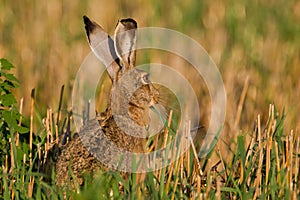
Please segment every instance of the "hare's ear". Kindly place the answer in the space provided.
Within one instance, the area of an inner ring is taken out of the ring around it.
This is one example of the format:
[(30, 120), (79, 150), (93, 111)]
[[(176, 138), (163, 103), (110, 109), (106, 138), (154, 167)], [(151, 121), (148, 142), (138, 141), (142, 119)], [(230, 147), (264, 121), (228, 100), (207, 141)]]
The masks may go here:
[(122, 60), (124, 69), (125, 70), (131, 69), (135, 65), (136, 55), (136, 33), (137, 25), (136, 21), (130, 18), (126, 19), (123, 19), (119, 21), (115, 30), (114, 41), (115, 39), (115, 49), (120, 59)]
[(83, 18), (85, 26), (86, 34), (88, 38), (89, 43), (92, 50), (97, 57), (99, 59), (104, 63), (111, 78), (114, 82), (116, 80), (118, 71), (120, 70), (120, 67), (117, 60), (118, 58), (116, 54), (114, 49), (114, 45), (113, 41), (100, 25), (90, 20), (87, 16), (83, 16)]

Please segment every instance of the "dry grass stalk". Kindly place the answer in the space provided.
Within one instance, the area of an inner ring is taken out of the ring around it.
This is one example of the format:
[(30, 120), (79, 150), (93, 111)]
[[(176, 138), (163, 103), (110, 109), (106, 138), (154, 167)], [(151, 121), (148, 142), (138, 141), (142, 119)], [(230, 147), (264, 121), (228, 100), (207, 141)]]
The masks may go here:
[[(32, 152), (33, 134), (33, 118), (34, 112), (35, 94), (35, 89), (33, 89), (31, 93), (31, 97), (30, 112), (30, 130), (29, 147), (29, 159), (30, 167), (32, 164)], [(28, 197), (30, 198), (32, 197), (34, 182), (34, 177), (30, 176), (28, 186)]]
[(269, 173), (271, 164), (270, 156), (272, 149), (272, 134), (268, 136), (267, 135), (266, 154), (266, 175), (265, 184), (268, 184), (269, 177)]
[[(252, 137), (249, 145), (247, 151), (246, 156), (245, 167), (248, 168), (249, 162), (249, 158), (253, 153), (253, 148), (255, 143), (255, 139), (256, 138)], [(247, 181), (246, 179), (247, 185), (250, 185), (251, 177), (252, 176), (248, 176)], [(227, 180), (227, 177), (224, 178)], [(226, 176), (226, 173), (225, 174)]]
[(49, 122), (49, 128), (51, 139), (50, 137), (50, 142), (53, 143), (54, 139), (54, 137), (53, 132), (54, 134), (53, 127), (53, 122), (52, 117), (53, 115), (52, 110), (50, 107), (48, 110), (49, 114), (49, 118), (48, 116)]
[(279, 143), (275, 142), (275, 148), (276, 162), (277, 177), (277, 182), (280, 182), (280, 178), (281, 180), (280, 176), (279, 171), (280, 173), (280, 161), (278, 149), (278, 144)]
[(202, 172), (199, 159), (197, 155), (198, 155), (193, 141), (190, 135), (190, 120), (189, 123), (189, 129), (188, 133), (189, 141), (191, 144), (191, 145), (193, 152), (194, 156), (195, 164), (197, 175), (198, 175), (202, 176), (203, 174), (203, 172)]
[[(180, 172), (180, 176), (181, 184), (184, 182), (181, 180), (184, 180), (184, 156), (181, 156), (180, 163), (179, 162)], [(180, 190), (180, 198), (182, 198), (182, 190)]]
[(288, 138), (285, 138), (284, 143), (285, 148), (284, 151), (285, 155), (284, 166), (285, 169), (288, 169), (290, 161), (288, 160), (290, 160), (289, 155), (289, 142)]
[[(22, 174), (22, 185), (24, 188), (25, 178), (25, 174)], [(26, 153), (24, 153), (23, 156), (23, 163), (25, 167), (26, 161)]]
[[(282, 161), (281, 164), (282, 162), (282, 167), (286, 168), (286, 153), (285, 149), (281, 151), (285, 151), (283, 152), (279, 152), (279, 161), (281, 157)], [(284, 139), (281, 141), (285, 144), (284, 145), (286, 145), (285, 142), (286, 144), (286, 140)]]
[(159, 138), (159, 134), (157, 134), (155, 138), (155, 140), (153, 144), (148, 148), (147, 152), (152, 152), (150, 151), (157, 150), (159, 148), (158, 145)]
[(60, 121), (61, 115), (62, 102), (63, 98), (64, 89), (64, 85), (62, 85), (60, 95), (59, 104), (57, 118), (56, 125), (58, 125)]
[[(163, 140), (161, 148), (165, 148), (167, 143), (169, 134), (167, 133), (169, 133), (168, 129), (171, 125), (172, 115), (173, 111), (171, 109), (169, 114), (167, 127), (165, 127), (164, 132)], [(162, 169), (160, 169), (158, 177), (159, 180), (162, 174)], [(158, 144), (158, 140), (159, 134), (157, 134), (156, 140), (155, 144), (156, 143), (157, 146)], [(165, 159), (168, 159), (168, 156), (170, 155), (164, 155)], [(156, 146), (155, 149), (157, 149), (160, 147)], [(171, 152), (167, 152), (168, 154)], [(166, 151), (165, 152), (166, 154)]]
[(12, 190), (11, 195), (11, 199), (13, 200), (15, 198), (15, 194), (14, 190)]
[(227, 181), (227, 176), (225, 163), (222, 155), (220, 151), (220, 149), (217, 145), (217, 151), (220, 158), (221, 164), (225, 173), (224, 172), (225, 178)]
[(239, 179), (238, 184), (241, 184), (244, 179), (244, 168), (241, 160), (239, 164), (240, 165), (239, 168), (239, 172), (240, 176), (239, 174)]
[[(190, 138), (190, 122), (189, 122), (184, 126), (186, 126), (185, 130), (184, 137), (185, 146), (188, 147), (189, 147), (189, 143), (191, 139)], [(190, 174), (190, 149), (188, 148), (185, 152), (185, 156), (184, 154), (186, 162), (184, 163), (186, 163), (187, 175), (188, 177)]]
[(30, 132), (29, 145), (30, 151), (29, 155), (30, 165), (32, 165), (32, 150), (33, 134), (33, 119), (34, 111), (35, 95), (35, 89), (32, 89), (31, 93), (31, 97), (30, 112)]
[(215, 196), (217, 200), (221, 200), (221, 184), (220, 177), (217, 177), (216, 180), (216, 192)]
[[(43, 164), (42, 155), (41, 145), (39, 144), (37, 144), (38, 156), (38, 160), (39, 166)], [(46, 158), (46, 156), (43, 157)], [(45, 159), (44, 162), (45, 164)]]
[(256, 174), (256, 178), (254, 184), (254, 185), (256, 188), (254, 196), (254, 199), (261, 195), (261, 190), (261, 173), (263, 161), (263, 148), (261, 132), (261, 123), (260, 116), (259, 114), (257, 119), (258, 133), (258, 139), (257, 137), (258, 143), (259, 159), (258, 168)]
[(58, 125), (55, 125), (55, 132), (56, 136), (55, 141), (57, 145), (59, 142), (59, 134), (58, 136), (59, 132), (58, 129)]
[(289, 185), (288, 186), (290, 189), (291, 192), (293, 189), (293, 180), (292, 182), (293, 173), (292, 175), (293, 169), (293, 153), (294, 149), (293, 136), (293, 130), (291, 130), (291, 132), (289, 136), (288, 137), (288, 141), (289, 145), (288, 147), (289, 151), (288, 149), (289, 157), (289, 162), (287, 170), (288, 177), (288, 181)]
[[(49, 109), (47, 109), (46, 117), (47, 118), (43, 119), (44, 126), (46, 131), (46, 142), (44, 144), (44, 159), (43, 163), (46, 163), (47, 155), (48, 157), (48, 152), (51, 147), (50, 146), (50, 134), (51, 136), (50, 131), (49, 116)], [(39, 155), (39, 158), (41, 158), (41, 155)]]
[[(206, 190), (204, 195), (204, 199), (207, 199), (208, 196), (210, 191), (211, 191), (212, 181), (212, 176), (211, 178), (212, 172), (212, 168), (210, 168), (207, 172), (207, 181), (209, 182), (206, 182)], [(207, 165), (210, 166), (211, 166), (211, 159), (208, 159), (208, 161)]]
[(198, 173), (197, 178), (197, 194), (200, 195), (201, 195), (201, 178)]
[[(268, 126), (266, 137), (266, 141), (264, 143), (266, 147), (266, 154), (265, 152), (266, 160), (266, 177), (265, 182), (266, 186), (268, 184), (269, 176), (270, 164), (271, 166), (270, 156), (272, 149), (272, 143), (273, 139), (272, 136), (275, 131), (276, 123), (274, 112), (274, 108), (275, 109), (273, 104), (272, 103), (269, 107), (269, 112), (270, 120)], [(266, 187), (265, 189), (267, 189)]]
[(165, 188), (166, 193), (170, 192), (169, 191), (169, 189), (171, 181), (172, 176), (174, 169), (174, 162), (172, 163), (171, 164), (168, 168), (168, 172), (169, 172), (168, 178), (166, 183)]
[[(299, 174), (298, 175), (300, 165), (299, 167), (299, 164), (300, 160), (299, 162), (299, 156), (296, 156), (295, 160), (294, 173), (293, 172), (294, 176), (294, 180), (296, 181), (295, 187), (297, 187), (297, 183), (298, 184), (300, 185), (300, 179), (298, 178)], [(296, 155), (300, 155), (300, 136), (298, 136), (296, 142), (296, 146), (295, 151)], [(296, 190), (295, 188), (295, 192), (297, 189), (298, 193), (300, 189), (298, 187)], [(298, 183), (297, 182), (298, 179)]]
[(34, 181), (34, 177), (32, 176), (31, 175), (29, 180), (28, 187), (28, 197), (31, 198), (32, 198), (33, 193)]
[[(183, 161), (183, 156), (181, 156), (180, 159), (176, 160), (176, 163), (174, 173), (175, 171), (174, 176), (176, 177), (173, 188), (173, 192), (171, 198), (173, 200), (174, 200), (176, 191), (177, 189), (178, 184), (179, 180), (179, 176), (181, 169), (180, 171)], [(180, 143), (178, 151), (180, 152), (181, 148), (181, 144)]]
[[(20, 114), (19, 124), (17, 125), (21, 126), (22, 122), (23, 106), (24, 99), (23, 96), (20, 100), (20, 105), (19, 112), (21, 115)], [(19, 134), (17, 131), (15, 139), (16, 143), (16, 146), (19, 146), (20, 141), (19, 140)]]
[[(179, 169), (179, 165), (181, 157), (180, 159), (176, 159), (177, 156), (179, 156), (181, 145), (180, 143), (179, 148), (179, 149), (176, 148), (176, 144), (174, 141), (173, 145), (175, 145), (171, 148), (171, 152), (169, 152), (173, 157), (171, 159), (176, 161), (174, 162), (172, 162), (170, 166), (168, 168), (168, 177), (167, 182), (165, 188), (165, 189), (168, 194), (171, 183), (171, 180), (173, 175), (177, 177), (178, 177)], [(179, 132), (176, 132), (174, 140), (176, 141), (179, 136), (177, 133)], [(171, 137), (170, 135), (170, 139), (172, 139)], [(175, 184), (177, 184), (176, 182)]]
[(163, 148), (166, 146), (168, 138), (168, 134), (169, 132), (168, 128), (170, 128), (173, 114), (173, 110), (170, 110), (169, 114), (168, 119), (167, 127), (165, 127), (164, 132), (164, 137), (162, 147)]
[(242, 111), (245, 100), (247, 93), (249, 85), (249, 76), (247, 76), (245, 80), (242, 92), (240, 98), (237, 111), (236, 117), (234, 122), (234, 126), (235, 130), (237, 128), (240, 121)]
[(49, 121), (50, 123), (49, 116), (49, 109), (47, 109), (47, 113), (45, 121), (46, 133), (46, 138), (45, 149), (46, 153), (50, 148), (50, 142), (51, 134), (50, 129), (50, 125)]

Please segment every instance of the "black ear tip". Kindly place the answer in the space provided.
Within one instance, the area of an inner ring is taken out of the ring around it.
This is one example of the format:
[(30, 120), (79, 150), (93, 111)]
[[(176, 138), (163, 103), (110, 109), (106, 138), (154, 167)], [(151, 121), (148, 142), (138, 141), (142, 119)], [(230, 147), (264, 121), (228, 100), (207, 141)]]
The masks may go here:
[(83, 17), (84, 25), (85, 23), (85, 28), (87, 36), (89, 36), (93, 31), (96, 27), (95, 23), (92, 22), (88, 17), (84, 15)]
[(85, 15), (84, 14), (83, 19), (84, 23), (87, 25), (91, 23), (90, 19)]
[(121, 23), (129, 29), (136, 29), (137, 27), (137, 22), (133, 19), (131, 18), (128, 18), (120, 20)]

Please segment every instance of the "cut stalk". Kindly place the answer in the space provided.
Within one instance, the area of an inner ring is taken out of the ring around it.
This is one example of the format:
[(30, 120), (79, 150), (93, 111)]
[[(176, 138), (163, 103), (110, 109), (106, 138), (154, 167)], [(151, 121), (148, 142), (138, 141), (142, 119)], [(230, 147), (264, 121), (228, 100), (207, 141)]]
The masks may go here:
[(35, 95), (35, 89), (32, 89), (31, 93), (31, 97), (30, 112), (30, 132), (29, 147), (30, 148), (29, 157), (30, 167), (32, 164), (32, 151), (33, 135), (33, 117), (34, 111)]
[(56, 125), (59, 125), (59, 123), (61, 115), (61, 111), (63, 98), (64, 89), (64, 85), (62, 85), (61, 90), (59, 102), (58, 113), (57, 118)]
[(240, 99), (238, 106), (237, 112), (234, 124), (234, 128), (236, 129), (240, 121), (242, 111), (245, 100), (245, 99), (247, 92), (249, 84), (249, 76), (247, 76), (245, 80), (243, 88)]

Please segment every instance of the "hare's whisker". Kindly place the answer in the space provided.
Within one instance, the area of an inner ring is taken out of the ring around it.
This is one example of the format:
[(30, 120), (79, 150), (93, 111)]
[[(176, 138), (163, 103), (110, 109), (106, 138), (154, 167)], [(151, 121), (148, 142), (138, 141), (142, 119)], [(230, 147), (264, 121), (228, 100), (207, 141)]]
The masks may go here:
[(158, 98), (158, 102), (161, 103), (167, 104), (169, 102), (167, 100)]
[(162, 85), (157, 85), (153, 86), (155, 89), (159, 90), (165, 86)]
[(165, 122), (167, 118), (167, 113), (165, 109), (158, 109), (154, 106), (150, 107), (153, 112), (155, 112), (161, 119), (161, 121), (162, 119), (164, 123)]
[(170, 110), (177, 111), (175, 112), (179, 111), (179, 107), (169, 105), (167, 102), (161, 101), (159, 99), (158, 103), (163, 106), (165, 107), (165, 109)]
[(167, 113), (171, 112), (169, 111), (172, 110), (174, 111), (172, 112), (177, 112), (177, 114), (180, 110), (180, 109), (170, 106), (169, 106), (166, 108), (168, 112)]
[(170, 102), (171, 98), (170, 98), (166, 96), (167, 97), (161, 97), (161, 96), (157, 98), (160, 100), (164, 100), (162, 101)]
[(191, 132), (196, 131), (198, 131), (200, 129), (205, 129), (205, 126), (201, 125), (191, 128), (190, 132), (191, 130)]

